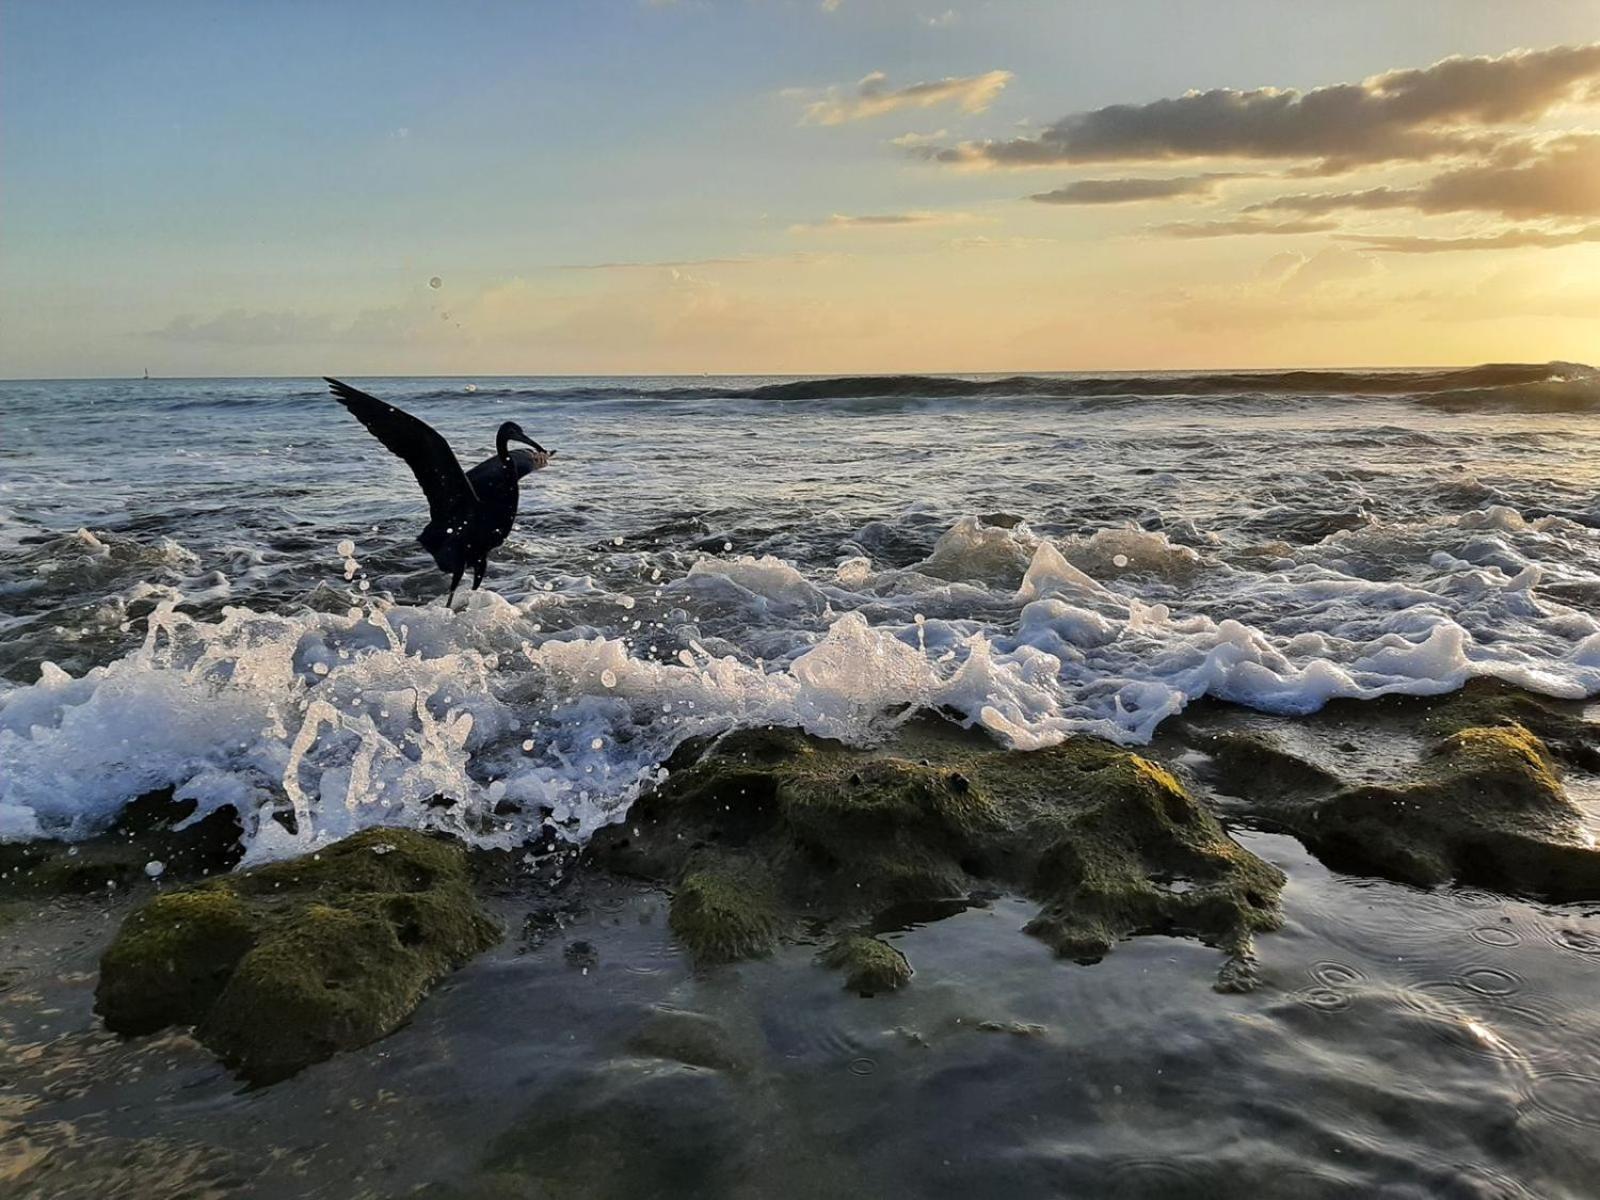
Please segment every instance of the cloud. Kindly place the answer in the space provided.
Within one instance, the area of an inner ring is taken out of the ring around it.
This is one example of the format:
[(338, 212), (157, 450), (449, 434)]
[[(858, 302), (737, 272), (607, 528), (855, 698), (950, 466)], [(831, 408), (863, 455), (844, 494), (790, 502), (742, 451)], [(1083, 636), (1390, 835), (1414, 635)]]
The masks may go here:
[(1290, 194), (1251, 206), (1245, 212), (1266, 211), (1323, 214), (1344, 210), (1411, 209), (1429, 214), (1488, 212), (1514, 219), (1591, 216), (1600, 215), (1600, 133), (1572, 133), (1536, 142), (1513, 143), (1491, 159), (1445, 171), (1412, 188), (1377, 187), (1353, 192)]
[(793, 224), (790, 228), (790, 233), (807, 233), (840, 230), (864, 230), (938, 226), (973, 223), (982, 219), (973, 214), (962, 212), (915, 211), (906, 213), (851, 215), (835, 213), (822, 220)]
[(1384, 313), (1390, 301), (1380, 284), (1386, 272), (1383, 264), (1370, 254), (1340, 246), (1330, 246), (1310, 255), (1287, 251), (1272, 255), (1253, 276), (1236, 282), (1196, 288), (1179, 288), (1154, 297), (1157, 312), (1181, 329), (1206, 333), (1220, 332), (1260, 334), (1263, 330), (1372, 319)]
[(1150, 162), (1210, 158), (1304, 162), (1316, 173), (1332, 173), (1363, 165), (1485, 152), (1497, 142), (1483, 130), (1526, 124), (1565, 105), (1600, 102), (1600, 43), (1515, 51), (1495, 57), (1453, 57), (1423, 68), (1390, 70), (1357, 83), (1341, 83), (1309, 90), (1262, 88), (1252, 90), (1214, 89), (1142, 104), (1119, 104), (1069, 115), (1033, 136), (974, 142), (925, 154), (941, 161), (991, 166), (1029, 166), (1101, 162)]
[(334, 322), (326, 316), (292, 311), (262, 311), (230, 309), (208, 318), (198, 319), (188, 315), (176, 316), (162, 329), (151, 331), (150, 336), (172, 341), (238, 346), (253, 345), (283, 345), (304, 342), (325, 342), (335, 340), (336, 334)]
[(1247, 217), (1211, 221), (1171, 223), (1152, 227), (1151, 232), (1171, 237), (1187, 239), (1200, 239), (1252, 234), (1291, 235), (1325, 232), (1339, 228), (1338, 222), (1330, 220), (1302, 219), (1271, 221)]
[(838, 89), (829, 89), (828, 94), (807, 106), (801, 123), (830, 126), (875, 117), (902, 110), (929, 108), (953, 102), (965, 113), (983, 112), (1013, 77), (1010, 71), (993, 70), (979, 75), (947, 77), (941, 80), (915, 83), (899, 89), (888, 89), (886, 75), (880, 71), (869, 74), (859, 82), (853, 92), (841, 94)]
[(946, 243), (950, 248), (961, 251), (1018, 249), (1057, 244), (1056, 239), (1022, 236), (997, 237), (993, 238), (983, 235), (951, 239)]
[(1448, 237), (1368, 235), (1341, 235), (1340, 240), (1351, 242), (1371, 250), (1395, 253), (1425, 253), (1497, 250), (1528, 248), (1550, 248), (1600, 242), (1600, 223), (1580, 228), (1561, 231), (1526, 228), (1513, 228), (1494, 233)]
[(931, 146), (936, 146), (949, 137), (948, 130), (941, 129), (935, 132), (923, 134), (912, 132), (900, 135), (890, 140), (890, 144), (907, 149), (918, 149)]
[(1238, 177), (1231, 173), (1212, 173), (1203, 175), (1166, 178), (1124, 178), (1079, 180), (1050, 191), (1032, 194), (1029, 199), (1042, 203), (1061, 205), (1110, 205), (1189, 197), (1205, 197), (1213, 194), (1221, 181)]
[(664, 260), (610, 261), (591, 263), (558, 264), (557, 269), (567, 271), (612, 271), (658, 269), (691, 269), (721, 266), (748, 266), (771, 259), (753, 257), (740, 257), (707, 258), (688, 260)]

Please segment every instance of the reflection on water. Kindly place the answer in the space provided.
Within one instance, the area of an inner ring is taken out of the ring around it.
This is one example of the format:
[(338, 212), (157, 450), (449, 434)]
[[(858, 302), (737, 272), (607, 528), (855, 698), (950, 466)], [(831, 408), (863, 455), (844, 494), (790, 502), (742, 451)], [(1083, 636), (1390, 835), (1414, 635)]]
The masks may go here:
[[(32, 1195), (403, 1196), (745, 1197), (896, 1196), (1354, 1196), (1582, 1197), (1592, 1195), (1593, 1131), (1600, 1123), (1600, 1024), (1595, 956), (1566, 948), (1594, 916), (1449, 888), (1432, 893), (1329, 874), (1283, 836), (1243, 833), (1240, 840), (1288, 871), (1285, 930), (1259, 940), (1264, 987), (1252, 995), (1218, 995), (1207, 986), (1214, 952), (1188, 941), (1138, 938), (1091, 968), (1058, 961), (1020, 931), (1033, 907), (1003, 896), (939, 914), (911, 914), (893, 938), (919, 966), (908, 989), (868, 1000), (852, 996), (799, 945), (764, 960), (695, 974), (671, 946), (662, 895), (597, 881), (578, 885), (566, 927), (532, 942), (511, 941), (453, 978), (397, 1035), (264, 1090), (244, 1091), (184, 1036), (119, 1043), (94, 1028), (89, 1013), (94, 955), (112, 923), (95, 901), (57, 908), (29, 928), (6, 930), (9, 987), (0, 996), (7, 1087), (0, 1172)], [(1419, 901), (1426, 901), (1428, 938), (1411, 929)], [(1517, 934), (1488, 945), (1476, 935), (1488, 927)], [(586, 943), (584, 972), (569, 962), (576, 941)]]

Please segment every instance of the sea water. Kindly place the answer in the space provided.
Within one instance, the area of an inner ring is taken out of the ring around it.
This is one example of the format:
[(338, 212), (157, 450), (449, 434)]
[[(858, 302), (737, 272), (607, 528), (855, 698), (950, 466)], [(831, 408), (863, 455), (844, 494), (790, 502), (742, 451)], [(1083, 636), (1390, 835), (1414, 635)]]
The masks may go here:
[(489, 453), (496, 425), (510, 418), (559, 455), (524, 483), (520, 517), (481, 590), (442, 606), (447, 583), (415, 541), (428, 510), (412, 475), (311, 379), (9, 382), (0, 396), (0, 840), (92, 836), (130, 796), (170, 785), (200, 808), (238, 807), (253, 860), (299, 853), (373, 823), (443, 828), (485, 845), (517, 845), (550, 822), (575, 841), (619, 817), (685, 739), (747, 725), (789, 725), (863, 744), (929, 707), (1024, 751), (1082, 732), (1135, 746), (1203, 695), (1279, 714), (1307, 714), (1333, 698), (1447, 692), (1482, 674), (1567, 699), (1600, 692), (1600, 375), (1570, 363), (1450, 371), (829, 379), (413, 378), (352, 381), (437, 426), (468, 467)]

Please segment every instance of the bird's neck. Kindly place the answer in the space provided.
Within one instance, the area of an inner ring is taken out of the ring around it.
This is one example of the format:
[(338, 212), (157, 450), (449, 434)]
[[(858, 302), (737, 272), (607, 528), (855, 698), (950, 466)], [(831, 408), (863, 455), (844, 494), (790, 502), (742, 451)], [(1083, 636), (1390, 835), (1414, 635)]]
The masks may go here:
[(497, 456), (502, 463), (509, 463), (510, 459), (507, 434), (502, 430), (497, 433), (496, 444), (496, 452)]

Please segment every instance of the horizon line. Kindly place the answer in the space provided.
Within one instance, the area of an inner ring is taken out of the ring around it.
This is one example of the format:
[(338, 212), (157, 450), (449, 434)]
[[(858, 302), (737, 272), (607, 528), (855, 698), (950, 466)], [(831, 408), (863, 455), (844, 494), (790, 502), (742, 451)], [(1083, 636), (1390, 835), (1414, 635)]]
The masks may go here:
[[(507, 379), (718, 379), (735, 378), (824, 379), (918, 377), (1096, 375), (1177, 374), (1260, 374), (1293, 372), (1462, 370), (1495, 365), (1541, 365), (1564, 364), (1589, 367), (1593, 364), (1558, 358), (1546, 358), (1409, 363), (1355, 363), (1315, 366), (1302, 365), (1209, 367), (1091, 367), (1046, 369), (825, 371), (811, 372), (720, 371), (712, 372), (624, 372), (414, 373), (392, 374), (350, 372), (341, 377), (356, 379), (460, 379), (465, 381)], [(185, 374), (145, 376), (112, 374), (72, 376), (0, 376), (0, 383), (144, 382), (244, 380), (302, 380), (318, 382), (329, 377), (321, 374)]]

